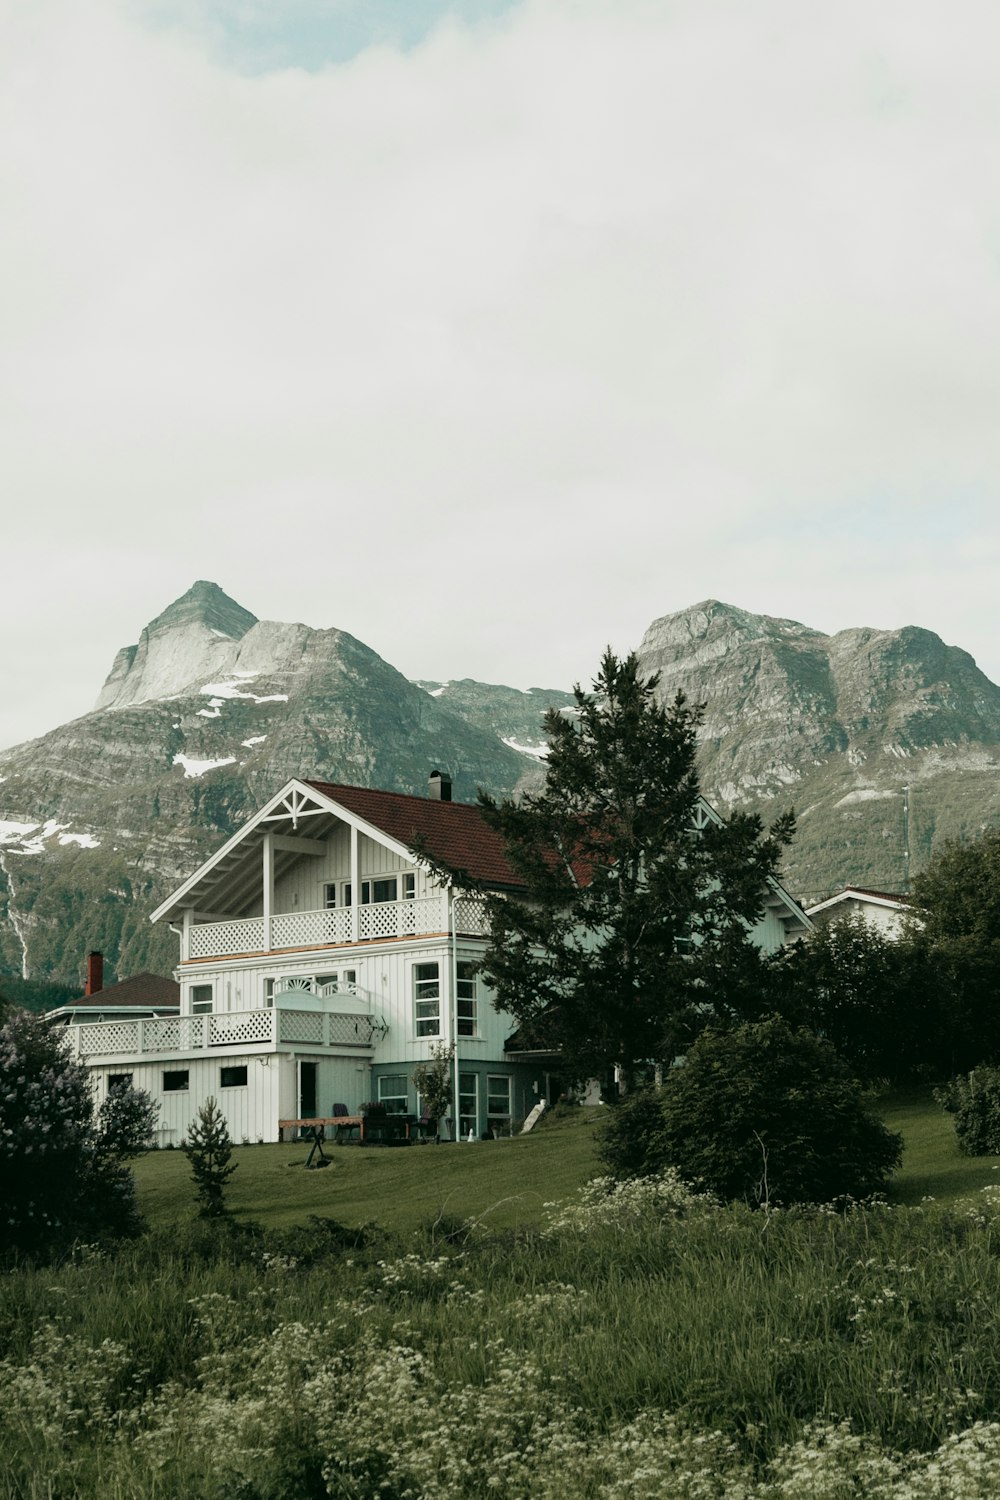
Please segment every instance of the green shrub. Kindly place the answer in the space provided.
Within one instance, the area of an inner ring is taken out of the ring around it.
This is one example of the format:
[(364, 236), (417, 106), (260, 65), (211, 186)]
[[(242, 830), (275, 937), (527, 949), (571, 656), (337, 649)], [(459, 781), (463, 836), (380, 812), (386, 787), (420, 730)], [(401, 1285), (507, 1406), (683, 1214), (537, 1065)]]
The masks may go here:
[(833, 1201), (845, 1197), (863, 1198), (882, 1189), (902, 1158), (902, 1142), (871, 1112), (861, 1087), (831, 1046), (804, 1029), (795, 1029), (776, 1016), (729, 1030), (708, 1030), (696, 1041), (683, 1064), (671, 1070), (661, 1089), (640, 1091), (611, 1108), (600, 1150), (603, 1159), (616, 1177), (648, 1175), (674, 1166), (683, 1180), (709, 1190), (724, 1200), (772, 1204)]
[(1000, 1154), (1000, 1068), (980, 1067), (963, 1076), (954, 1077), (945, 1087), (934, 1091), (935, 1100), (953, 1117), (959, 1148), (964, 1155), (973, 1156)]
[(92, 1079), (85, 1065), (69, 1056), (63, 1030), (49, 1026), (40, 1015), (14, 1009), (0, 1028), (0, 1176), (3, 1226), (0, 1243), (5, 1250), (46, 1255), (75, 1238), (103, 1239), (137, 1233), (141, 1229), (132, 1175), (125, 1163), (148, 1147), (157, 1109), (146, 1095), (127, 1087), (111, 1094), (95, 1117)]

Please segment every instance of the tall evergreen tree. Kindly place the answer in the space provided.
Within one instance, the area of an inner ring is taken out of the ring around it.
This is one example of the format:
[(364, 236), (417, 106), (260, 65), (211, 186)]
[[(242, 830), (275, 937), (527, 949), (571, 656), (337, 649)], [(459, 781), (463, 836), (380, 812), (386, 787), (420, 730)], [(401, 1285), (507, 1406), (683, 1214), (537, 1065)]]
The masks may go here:
[(560, 1051), (568, 1076), (602, 1076), (614, 1064), (627, 1085), (644, 1065), (674, 1058), (708, 1022), (753, 1011), (758, 956), (748, 932), (762, 914), (766, 883), (794, 829), (791, 813), (780, 818), (766, 835), (758, 816), (741, 814), (694, 829), (699, 787), (695, 764), (696, 738), (703, 711), (679, 694), (668, 707), (657, 701), (658, 677), (641, 678), (635, 654), (621, 660), (607, 650), (590, 695), (577, 686), (573, 714), (550, 711), (544, 722), (549, 742), (545, 788), (514, 803), (480, 795), (483, 818), (505, 841), (508, 859), (527, 889), (524, 898), (486, 894), (492, 936), (481, 970), (496, 992), (497, 1004), (520, 1022), (534, 1042)]

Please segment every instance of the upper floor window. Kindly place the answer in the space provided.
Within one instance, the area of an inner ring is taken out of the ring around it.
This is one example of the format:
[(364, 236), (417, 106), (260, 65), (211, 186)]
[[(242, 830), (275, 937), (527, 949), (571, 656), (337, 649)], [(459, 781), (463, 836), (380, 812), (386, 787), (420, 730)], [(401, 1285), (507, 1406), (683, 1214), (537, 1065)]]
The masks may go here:
[(211, 1013), (213, 1006), (213, 987), (211, 983), (192, 986), (190, 992), (190, 1008), (191, 1014), (200, 1014)]
[[(414, 872), (406, 872), (400, 875), (365, 878), (360, 884), (360, 905), (414, 899), (416, 894), (416, 876)], [(326, 882), (323, 887), (325, 907), (332, 908), (338, 905), (336, 882)], [(340, 886), (340, 905), (346, 907), (352, 905), (353, 885), (348, 880)]]
[(478, 983), (476, 975), (477, 967), (473, 961), (458, 961), (456, 968), (457, 993), (456, 998), (458, 1035), (476, 1036), (478, 1028)]
[(439, 964), (435, 961), (415, 964), (413, 969), (416, 1033), (418, 1037), (434, 1037), (440, 1035), (440, 987)]

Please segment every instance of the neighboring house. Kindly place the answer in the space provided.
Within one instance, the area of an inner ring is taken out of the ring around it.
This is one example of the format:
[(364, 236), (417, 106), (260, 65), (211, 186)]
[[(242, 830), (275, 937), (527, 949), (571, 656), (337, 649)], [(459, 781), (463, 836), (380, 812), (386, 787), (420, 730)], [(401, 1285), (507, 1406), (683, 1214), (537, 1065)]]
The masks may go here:
[[(275, 1141), (279, 1120), (330, 1116), (337, 1104), (354, 1114), (365, 1100), (380, 1100), (391, 1113), (422, 1113), (410, 1075), (438, 1044), (454, 1045), (461, 1135), (506, 1129), (560, 1089), (551, 1055), (506, 1046), (515, 1028), (475, 971), (488, 941), (482, 899), (438, 884), (426, 861), (440, 861), (496, 893), (520, 889), (499, 837), (486, 826), (476, 806), (451, 802), (449, 779), (434, 773), (428, 798), (306, 780), (291, 780), (152, 914), (152, 921), (170, 920), (180, 940), (180, 1014), (162, 1018), (70, 1022), (74, 1048), (95, 1072), (101, 1098), (112, 1080), (126, 1073), (160, 1105), (159, 1142), (179, 1143), (196, 1110), (209, 1094), (219, 1100), (234, 1139)], [(771, 882), (754, 940), (769, 951), (809, 928), (808, 918), (777, 882)], [(694, 810), (696, 827), (717, 817), (701, 801)]]
[(806, 914), (817, 928), (848, 916), (860, 916), (871, 926), (890, 938), (898, 937), (901, 933), (905, 916), (909, 910), (909, 900), (903, 895), (850, 886), (838, 893), (806, 909)]
[(97, 951), (87, 955), (87, 981), (84, 995), (48, 1012), (47, 1019), (57, 1025), (88, 1025), (96, 1023), (164, 1018), (178, 1015), (180, 1008), (180, 987), (176, 980), (145, 972), (105, 988), (103, 982), (103, 955)]

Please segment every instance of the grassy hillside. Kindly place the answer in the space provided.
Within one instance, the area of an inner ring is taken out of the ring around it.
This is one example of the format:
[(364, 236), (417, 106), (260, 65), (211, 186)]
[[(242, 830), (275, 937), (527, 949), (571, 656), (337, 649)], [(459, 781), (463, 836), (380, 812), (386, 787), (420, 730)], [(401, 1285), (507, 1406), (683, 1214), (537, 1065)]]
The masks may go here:
[[(594, 1142), (597, 1111), (581, 1110), (573, 1117), (549, 1120), (529, 1136), (490, 1142), (444, 1144), (395, 1149), (327, 1146), (331, 1166), (321, 1170), (302, 1170), (309, 1149), (303, 1144), (238, 1147), (233, 1154), (238, 1166), (226, 1198), (233, 1213), (272, 1227), (305, 1222), (310, 1214), (331, 1217), (351, 1226), (373, 1221), (392, 1231), (408, 1232), (444, 1215), (451, 1219), (480, 1219), (497, 1229), (539, 1224), (544, 1202), (572, 1195), (587, 1180), (601, 1173)], [(142, 1209), (154, 1230), (192, 1218), (195, 1210), (187, 1158), (179, 1151), (160, 1151), (141, 1159), (136, 1172)]]
[[(140, 1163), (141, 1193), (154, 1233), (109, 1251), (83, 1245), (60, 1266), (12, 1268), (0, 1281), (0, 1500), (400, 1500), (816, 1500), (862, 1495), (871, 1500), (986, 1500), (1000, 1491), (1000, 1192), (948, 1208), (940, 1200), (994, 1181), (998, 1161), (966, 1162), (955, 1153), (948, 1120), (923, 1099), (895, 1099), (885, 1111), (909, 1141), (896, 1192), (908, 1202), (935, 1191), (937, 1204), (839, 1214), (810, 1209), (766, 1216), (740, 1207), (718, 1208), (671, 1185), (630, 1185), (612, 1199), (596, 1195), (554, 1215), (540, 1208), (594, 1173), (594, 1114), (582, 1111), (517, 1141), (398, 1150), (335, 1149), (329, 1169), (305, 1173), (303, 1146), (240, 1148), (231, 1199), (238, 1214), (267, 1222), (268, 1230), (195, 1222), (185, 1157), (160, 1151)], [(441, 1214), (482, 1219), (468, 1236), (420, 1232)], [(329, 1222), (300, 1228), (311, 1214), (352, 1224), (379, 1218), (386, 1230), (343, 1230)]]
[[(329, 1217), (351, 1226), (374, 1222), (394, 1231), (407, 1233), (440, 1217), (480, 1220), (493, 1228), (525, 1227), (541, 1223), (543, 1203), (569, 1196), (603, 1170), (597, 1156), (595, 1138), (601, 1111), (581, 1110), (574, 1116), (548, 1121), (530, 1136), (495, 1142), (390, 1149), (326, 1148), (332, 1165), (324, 1170), (302, 1171), (308, 1148), (302, 1145), (238, 1147), (233, 1156), (239, 1165), (227, 1198), (233, 1213), (272, 1228), (306, 1222), (310, 1215)], [(904, 1135), (904, 1164), (892, 1183), (891, 1201), (912, 1206), (929, 1196), (947, 1204), (1000, 1181), (1000, 1158), (966, 1158), (958, 1152), (951, 1120), (924, 1094), (887, 1099), (883, 1112), (888, 1126)], [(187, 1161), (180, 1151), (166, 1151), (151, 1154), (138, 1163), (137, 1175), (142, 1207), (154, 1230), (191, 1219), (196, 1211)]]

